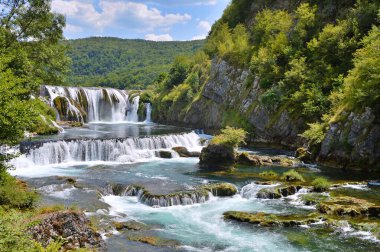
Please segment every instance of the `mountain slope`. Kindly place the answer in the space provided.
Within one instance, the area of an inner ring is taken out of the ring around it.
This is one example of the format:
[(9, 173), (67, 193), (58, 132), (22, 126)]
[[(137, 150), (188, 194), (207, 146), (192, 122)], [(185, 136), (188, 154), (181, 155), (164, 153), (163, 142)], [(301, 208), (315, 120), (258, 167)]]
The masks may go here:
[(67, 55), (72, 59), (72, 67), (71, 72), (67, 79), (67, 84), (73, 86), (99, 86), (119, 88), (136, 89), (143, 88), (147, 85), (152, 83), (155, 78), (162, 72), (168, 71), (173, 60), (177, 55), (189, 55), (193, 53), (203, 46), (204, 41), (189, 41), (159, 42), (139, 40), (134, 40), (104, 37), (93, 37), (84, 39), (71, 40), (65, 41), (68, 46)]

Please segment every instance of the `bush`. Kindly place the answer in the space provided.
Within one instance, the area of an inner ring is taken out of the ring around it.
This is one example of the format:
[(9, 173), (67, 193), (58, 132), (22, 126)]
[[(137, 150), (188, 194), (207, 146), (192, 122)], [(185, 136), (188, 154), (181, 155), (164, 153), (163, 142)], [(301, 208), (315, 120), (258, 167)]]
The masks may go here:
[(221, 134), (217, 135), (211, 140), (211, 144), (218, 144), (225, 145), (236, 148), (241, 144), (245, 144), (245, 140), (247, 133), (244, 129), (235, 128), (227, 126), (226, 128), (221, 130)]
[(289, 181), (299, 181), (303, 182), (305, 181), (303, 177), (298, 172), (293, 169), (292, 170), (285, 172), (281, 178), (282, 180)]
[(38, 198), (38, 194), (34, 191), (28, 191), (25, 183), (18, 181), (8, 173), (4, 171), (0, 173), (0, 206), (4, 206), (9, 208), (26, 209), (34, 207), (35, 204)]
[(319, 177), (312, 181), (313, 190), (316, 192), (323, 192), (328, 190), (331, 184), (328, 180), (322, 177)]
[(265, 171), (260, 173), (259, 172), (259, 176), (264, 178), (277, 179), (279, 177), (278, 173), (277, 173), (273, 171)]

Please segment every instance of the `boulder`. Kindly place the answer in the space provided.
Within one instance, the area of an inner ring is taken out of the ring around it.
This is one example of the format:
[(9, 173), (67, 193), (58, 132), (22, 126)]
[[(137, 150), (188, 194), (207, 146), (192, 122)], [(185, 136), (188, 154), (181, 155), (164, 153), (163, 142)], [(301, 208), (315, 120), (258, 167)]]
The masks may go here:
[(365, 200), (347, 196), (343, 196), (341, 197), (336, 197), (332, 198), (327, 201), (318, 204), (317, 208), (320, 213), (339, 216), (345, 216), (358, 217), (362, 216), (375, 217), (379, 217), (380, 210), (380, 206), (376, 206), (376, 205)]
[(90, 222), (83, 213), (75, 211), (61, 211), (42, 216), (40, 221), (38, 221), (39, 224), (30, 226), (27, 231), (32, 235), (33, 239), (46, 246), (51, 242), (61, 238), (62, 237), (66, 241), (63, 245), (63, 250), (75, 250), (81, 248), (97, 249), (103, 251), (105, 248), (105, 244), (100, 234), (94, 231), (90, 226)]
[(286, 197), (292, 195), (293, 195), (299, 191), (302, 187), (300, 186), (295, 186), (291, 185), (289, 186), (283, 186), (268, 188), (264, 188), (260, 190), (257, 194), (257, 198), (268, 199), (277, 199), (282, 197)]
[(261, 160), (257, 156), (251, 155), (245, 152), (239, 153), (236, 159), (237, 163), (244, 165), (255, 166), (259, 166), (263, 164)]
[(233, 147), (227, 145), (221, 144), (209, 144), (207, 147), (203, 148), (200, 156), (200, 160), (199, 165), (201, 169), (214, 170), (226, 170), (234, 167), (235, 161), (235, 151)]
[(307, 148), (301, 147), (297, 149), (295, 153), (295, 157), (304, 162), (310, 162), (311, 160), (311, 152), (306, 149)]
[(142, 223), (132, 220), (125, 222), (114, 222), (113, 225), (117, 230), (122, 230), (124, 229), (136, 231), (148, 230), (149, 228), (150, 227)]
[(172, 158), (172, 153), (169, 151), (160, 150), (159, 153), (159, 157), (163, 158), (168, 159)]
[(178, 153), (180, 157), (199, 157), (200, 155), (200, 153), (198, 152), (192, 152), (188, 151), (186, 147), (173, 147), (172, 150)]

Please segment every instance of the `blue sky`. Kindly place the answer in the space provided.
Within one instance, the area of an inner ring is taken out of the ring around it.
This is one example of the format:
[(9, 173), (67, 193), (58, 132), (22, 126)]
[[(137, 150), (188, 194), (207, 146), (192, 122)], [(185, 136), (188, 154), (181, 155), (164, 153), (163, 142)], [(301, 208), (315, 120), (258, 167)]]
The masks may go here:
[(107, 36), (123, 38), (136, 38), (160, 41), (201, 39), (205, 37), (210, 29), (212, 24), (220, 17), (231, 0), (130, 0), (52, 0), (52, 10), (66, 16), (66, 27), (64, 31), (65, 37), (69, 39), (82, 38), (93, 36)]

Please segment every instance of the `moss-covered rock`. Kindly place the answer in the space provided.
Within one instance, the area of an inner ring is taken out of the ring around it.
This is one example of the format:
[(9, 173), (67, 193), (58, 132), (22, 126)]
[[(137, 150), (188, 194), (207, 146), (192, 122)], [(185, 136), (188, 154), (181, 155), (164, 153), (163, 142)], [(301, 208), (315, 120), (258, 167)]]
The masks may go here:
[(225, 170), (233, 168), (233, 167), (235, 163), (235, 151), (233, 147), (223, 144), (209, 144), (207, 147), (203, 148), (200, 156), (200, 160), (199, 165), (201, 169), (212, 170)]
[(145, 243), (153, 246), (166, 247), (175, 247), (180, 245), (180, 243), (178, 241), (167, 239), (162, 238), (157, 236), (153, 236), (142, 234), (131, 234), (127, 236), (128, 240)]
[(199, 187), (201, 188), (209, 191), (215, 196), (221, 196), (219, 197), (231, 196), (235, 195), (237, 193), (237, 189), (234, 185), (227, 183), (219, 183), (215, 184), (210, 184)]
[(298, 186), (291, 185), (289, 186), (281, 186), (269, 188), (264, 188), (260, 190), (259, 191), (257, 194), (257, 198), (268, 199), (277, 199), (282, 197), (286, 197), (292, 195), (293, 195), (299, 191), (302, 187), (297, 185)]
[(319, 204), (317, 208), (319, 212), (331, 215), (342, 216), (349, 216), (354, 217), (363, 216), (376, 217), (380, 217), (380, 206), (376, 206), (376, 205), (365, 200), (347, 196), (345, 197), (334, 197), (326, 201)]
[(282, 215), (272, 214), (260, 212), (256, 213), (252, 213), (236, 211), (230, 211), (223, 213), (225, 219), (248, 223), (263, 226), (283, 226), (288, 227), (300, 225), (304, 225), (319, 222), (323, 217), (317, 214), (303, 215)]
[(329, 198), (329, 196), (323, 194), (317, 193), (308, 193), (310, 194), (305, 194), (301, 195), (301, 199), (304, 203), (304, 204), (309, 206), (314, 205), (316, 205), (320, 203), (328, 200)]
[(310, 162), (311, 160), (311, 152), (310, 152), (306, 149), (307, 148), (301, 147), (297, 149), (295, 153), (295, 157), (304, 162)]
[(145, 224), (132, 220), (131, 221), (123, 222), (113, 222), (113, 226), (118, 230), (122, 230), (124, 229), (136, 231), (148, 230), (149, 228), (150, 227)]

